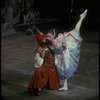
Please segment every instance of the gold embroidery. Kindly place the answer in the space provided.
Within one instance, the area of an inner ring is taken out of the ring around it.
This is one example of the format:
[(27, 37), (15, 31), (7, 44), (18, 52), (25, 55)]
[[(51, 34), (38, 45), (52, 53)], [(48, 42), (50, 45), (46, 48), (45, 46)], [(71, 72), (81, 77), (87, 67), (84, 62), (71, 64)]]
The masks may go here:
[(49, 53), (51, 52), (46, 52), (46, 53), (43, 65), (47, 66), (51, 71), (54, 71), (54, 69), (50, 67), (53, 67), (55, 65), (54, 62), (54, 57)]

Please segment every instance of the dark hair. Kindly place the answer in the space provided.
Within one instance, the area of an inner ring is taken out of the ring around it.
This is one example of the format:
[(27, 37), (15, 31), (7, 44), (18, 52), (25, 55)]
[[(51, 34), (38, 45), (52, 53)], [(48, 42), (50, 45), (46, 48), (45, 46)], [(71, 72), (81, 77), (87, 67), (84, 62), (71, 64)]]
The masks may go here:
[(57, 31), (55, 28), (53, 28), (49, 30), (48, 33), (52, 33), (50, 34), (55, 35), (56, 38), (57, 33), (56, 35)]

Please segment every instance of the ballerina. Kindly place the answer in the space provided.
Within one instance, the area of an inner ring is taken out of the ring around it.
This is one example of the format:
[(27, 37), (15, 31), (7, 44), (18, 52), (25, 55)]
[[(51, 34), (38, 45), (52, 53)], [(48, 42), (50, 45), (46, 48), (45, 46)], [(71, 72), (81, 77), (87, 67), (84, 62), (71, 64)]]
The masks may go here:
[[(80, 18), (74, 29), (69, 32), (64, 32), (64, 34), (58, 34), (58, 37), (55, 38), (56, 33), (55, 30), (56, 29), (50, 30), (49, 31), (46, 35), (47, 40), (50, 42), (50, 48), (56, 53), (55, 57), (55, 61), (56, 67), (60, 81), (62, 81), (63, 87), (58, 89), (61, 90), (68, 90), (67, 81), (67, 79), (71, 77), (71, 75), (72, 77), (77, 68), (79, 63), (80, 53), (80, 49), (82, 40), (83, 40), (80, 35), (80, 28), (84, 18), (86, 17), (88, 10), (86, 9), (80, 16)], [(63, 51), (62, 47), (62, 43), (65, 43), (67, 48), (65, 48), (67, 49)]]

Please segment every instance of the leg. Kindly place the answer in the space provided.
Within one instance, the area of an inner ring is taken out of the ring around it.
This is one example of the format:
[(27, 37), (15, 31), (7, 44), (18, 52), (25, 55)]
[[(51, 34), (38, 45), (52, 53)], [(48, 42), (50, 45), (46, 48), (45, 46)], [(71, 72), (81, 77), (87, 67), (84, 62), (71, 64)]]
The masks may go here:
[(68, 90), (67, 82), (67, 78), (64, 79), (64, 83), (63, 87), (62, 87), (57, 90)]
[[(36, 69), (32, 78), (28, 86), (29, 91), (32, 93), (36, 92), (34, 93), (37, 95), (41, 95), (41, 88), (42, 88), (46, 85), (47, 79), (47, 77), (43, 77), (46, 75), (44, 74), (45, 70), (44, 67), (41, 66), (37, 68)], [(41, 83), (41, 84), (40, 85), (40, 83)], [(34, 90), (35, 90), (35, 91), (34, 92)]]
[(87, 8), (80, 16), (80, 18), (78, 22), (75, 27), (76, 28), (79, 30), (80, 30), (81, 25), (83, 21), (83, 20), (87, 14), (87, 10), (88, 12)]

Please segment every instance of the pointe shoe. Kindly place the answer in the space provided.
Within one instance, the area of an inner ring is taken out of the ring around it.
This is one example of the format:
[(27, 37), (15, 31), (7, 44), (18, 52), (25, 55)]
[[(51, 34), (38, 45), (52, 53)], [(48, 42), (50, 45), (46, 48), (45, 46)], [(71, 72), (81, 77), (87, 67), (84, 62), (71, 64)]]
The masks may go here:
[(83, 18), (87, 15), (88, 10), (86, 9), (81, 15), (80, 13), (80, 17)]
[(58, 89), (59, 91), (62, 90), (68, 90), (68, 87), (63, 86), (63, 87)]
[(39, 96), (41, 95), (41, 90), (37, 90), (37, 91), (36, 95)]

